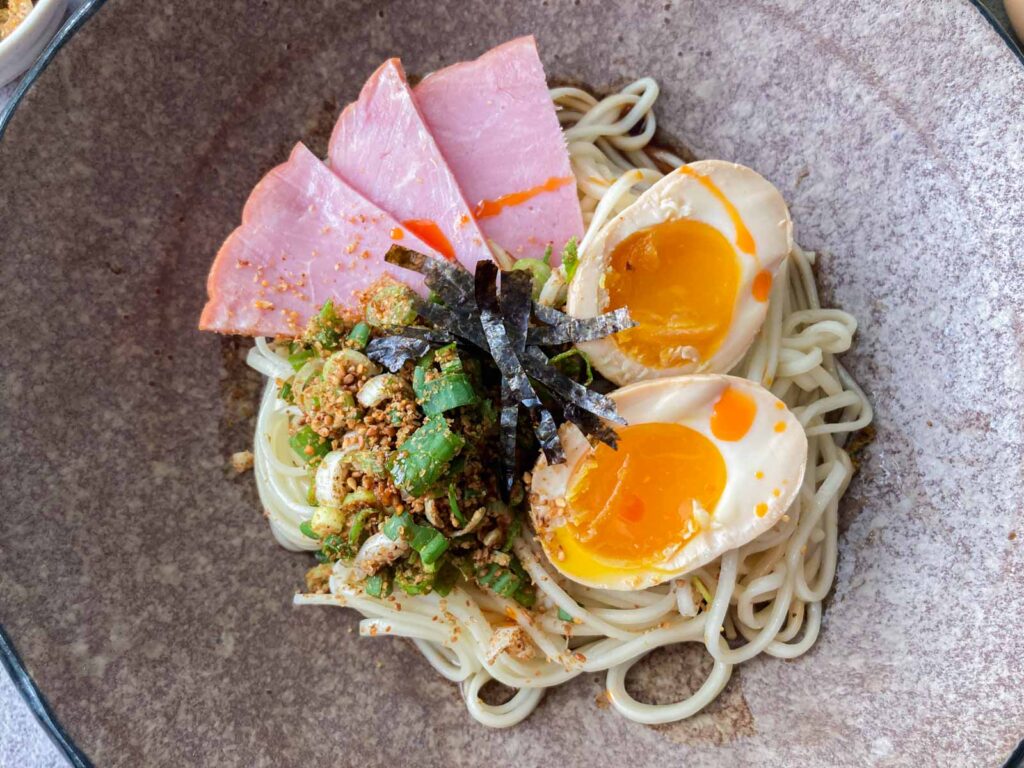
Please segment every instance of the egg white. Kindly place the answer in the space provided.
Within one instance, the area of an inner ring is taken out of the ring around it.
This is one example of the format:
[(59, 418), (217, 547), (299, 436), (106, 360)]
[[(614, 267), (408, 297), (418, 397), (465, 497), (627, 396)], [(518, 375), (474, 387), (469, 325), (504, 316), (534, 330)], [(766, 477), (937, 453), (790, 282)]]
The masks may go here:
[[(574, 426), (568, 423), (559, 428), (567, 461), (559, 465), (548, 465), (542, 454), (533, 471), (530, 497), (531, 517), (551, 564), (570, 579), (594, 587), (627, 590), (643, 589), (687, 573), (748, 542), (775, 525), (792, 504), (803, 481), (807, 458), (807, 438), (797, 418), (770, 392), (754, 382), (732, 376), (704, 374), (676, 378), (656, 379), (626, 386), (610, 394), (622, 416), (631, 424), (654, 423), (677, 423), (699, 432), (717, 446), (725, 463), (727, 475), (722, 495), (710, 515), (710, 521), (666, 561), (646, 565), (599, 563), (597, 574), (583, 577), (566, 569), (554, 533), (567, 522), (566, 495), (573, 470), (592, 452), (586, 437)], [(757, 408), (750, 429), (737, 441), (717, 439), (710, 428), (715, 403), (730, 386), (753, 398)], [(760, 503), (766, 505), (763, 516), (755, 511)]]
[[(668, 368), (651, 367), (632, 357), (619, 347), (614, 336), (579, 344), (598, 370), (607, 378), (619, 385), (656, 377), (670, 377), (699, 372), (727, 372), (743, 357), (766, 317), (767, 303), (753, 298), (753, 282), (759, 271), (767, 269), (773, 276), (792, 247), (792, 222), (785, 202), (778, 190), (758, 173), (744, 166), (717, 160), (705, 160), (692, 163), (668, 174), (640, 196), (635, 202), (606, 224), (581, 254), (578, 268), (568, 290), (567, 313), (580, 317), (595, 316), (609, 309), (609, 296), (603, 282), (617, 244), (636, 232), (670, 220), (695, 220), (714, 227), (734, 246), (740, 270), (739, 286), (729, 331), (718, 348), (707, 360), (686, 361)], [(748, 254), (736, 248), (737, 227), (725, 204), (692, 173), (702, 176), (713, 184), (735, 208), (754, 241), (754, 254)]]

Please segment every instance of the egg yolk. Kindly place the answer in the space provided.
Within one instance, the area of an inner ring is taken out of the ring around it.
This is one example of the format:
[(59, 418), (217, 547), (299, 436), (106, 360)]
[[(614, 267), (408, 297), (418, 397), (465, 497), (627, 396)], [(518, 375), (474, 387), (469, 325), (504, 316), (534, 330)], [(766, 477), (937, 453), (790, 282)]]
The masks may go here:
[(719, 230), (703, 222), (682, 219), (663, 222), (632, 234), (617, 245), (612, 253), (604, 284), (610, 299), (610, 310), (626, 306), (638, 326), (616, 334), (616, 342), (625, 353), (648, 367), (665, 368), (677, 366), (688, 361), (704, 361), (712, 356), (724, 340), (730, 328), (740, 280), (740, 263), (734, 247)]
[(694, 501), (711, 515), (723, 492), (727, 477), (725, 461), (713, 441), (691, 428), (672, 423), (651, 423), (618, 427), (618, 450), (601, 443), (577, 465), (570, 478), (567, 497), (569, 522), (555, 533), (565, 557), (561, 566), (580, 575), (608, 573), (608, 566), (628, 569), (656, 564), (674, 553), (701, 530), (694, 516)]
[(756, 403), (752, 397), (738, 389), (729, 386), (723, 392), (714, 406), (710, 422), (712, 434), (717, 438), (724, 441), (738, 441), (746, 435), (753, 423), (757, 410)]

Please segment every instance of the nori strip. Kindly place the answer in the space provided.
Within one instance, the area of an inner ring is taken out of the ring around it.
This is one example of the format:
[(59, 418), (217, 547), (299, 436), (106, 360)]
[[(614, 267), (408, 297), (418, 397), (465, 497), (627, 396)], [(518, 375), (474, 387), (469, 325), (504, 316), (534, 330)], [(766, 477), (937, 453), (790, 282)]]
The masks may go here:
[(520, 357), (525, 350), (529, 325), (532, 289), (532, 278), (529, 272), (521, 270), (502, 273), (499, 301), (502, 318), (515, 354)]
[(538, 347), (526, 347), (521, 361), (528, 374), (543, 383), (560, 396), (595, 415), (616, 423), (625, 424), (624, 419), (618, 415), (614, 402), (607, 397), (591, 390), (566, 376), (549, 364), (548, 359)]
[(457, 310), (429, 302), (420, 300), (416, 305), (416, 310), (420, 316), (424, 318), (436, 327), (444, 330), (468, 341), (486, 352), (490, 351), (480, 326), (478, 318), (469, 312)]
[(605, 424), (601, 419), (571, 403), (566, 403), (563, 412), (564, 418), (577, 426), (585, 433), (607, 444), (614, 449), (617, 448), (617, 442), (618, 436), (614, 429)]
[(628, 308), (623, 307), (610, 312), (588, 318), (578, 318), (567, 316), (557, 325), (542, 326), (530, 328), (526, 342), (531, 345), (554, 345), (566, 343), (576, 343), (595, 340), (636, 326), (629, 314)]
[[(385, 255), (386, 262), (424, 274), (426, 284), (444, 304), (419, 301), (416, 311), (436, 329), (414, 328), (391, 329), (395, 335), (372, 340), (366, 351), (370, 358), (396, 372), (406, 361), (424, 356), (435, 346), (457, 337), (489, 353), (502, 376), (501, 436), (506, 492), (516, 478), (515, 445), (519, 405), (526, 407), (541, 448), (551, 465), (565, 461), (553, 415), (544, 407), (531, 381), (531, 376), (560, 402), (565, 417), (589, 434), (614, 446), (615, 433), (597, 417), (624, 424), (610, 399), (578, 383), (554, 368), (538, 345), (551, 345), (593, 340), (634, 326), (625, 308), (593, 318), (575, 318), (550, 307), (531, 302), (532, 280), (527, 271), (502, 272), (499, 297), (498, 268), (493, 262), (478, 262), (474, 276), (457, 264), (445, 261), (394, 244)], [(531, 310), (536, 320), (551, 327), (530, 327)]]
[(415, 326), (396, 326), (384, 326), (384, 330), (392, 336), (396, 336), (424, 341), (434, 344), (440, 345), (451, 343), (454, 339), (453, 335), (446, 329), (438, 329)]
[(516, 442), (518, 423), (519, 403), (514, 397), (508, 384), (503, 380), (501, 384), (500, 438), (504, 480), (504, 491), (507, 495), (512, 489), (517, 471), (517, 461)]
[(572, 318), (564, 313), (551, 307), (534, 302), (533, 305), (533, 311), (538, 320), (549, 325), (558, 325), (563, 324)]
[(540, 447), (551, 464), (563, 463), (564, 456), (553, 417), (542, 405), (515, 353), (508, 331), (501, 319), (496, 282), (498, 270), (494, 263), (481, 261), (476, 266), (474, 291), (481, 322), (492, 358), (505, 380), (513, 396), (528, 409)]
[(426, 279), (426, 284), (449, 306), (466, 306), (471, 300), (474, 291), (472, 278), (466, 270), (455, 264), (437, 259), (399, 245), (392, 245), (385, 255), (386, 262), (423, 274)]
[(389, 336), (381, 338), (375, 338), (370, 341), (366, 349), (367, 356), (372, 360), (384, 366), (393, 373), (398, 371), (407, 361), (419, 359), (428, 353), (434, 344), (424, 339), (405, 336)]

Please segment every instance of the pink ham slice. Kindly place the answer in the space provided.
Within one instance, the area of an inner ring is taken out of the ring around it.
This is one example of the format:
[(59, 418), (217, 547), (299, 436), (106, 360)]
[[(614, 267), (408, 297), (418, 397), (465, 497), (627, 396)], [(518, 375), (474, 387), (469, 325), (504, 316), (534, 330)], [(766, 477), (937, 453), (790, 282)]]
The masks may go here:
[(382, 257), (395, 241), (437, 256), (428, 246), (400, 229), (398, 222), (343, 182), (301, 143), (294, 148), (287, 162), (271, 170), (252, 191), (243, 211), (242, 223), (226, 240), (219, 251), (207, 280), (208, 300), (200, 320), (200, 329), (241, 335), (298, 336), (308, 320), (325, 301), (332, 298), (339, 306), (352, 307), (358, 303), (358, 294), (387, 273), (423, 292), (421, 276), (385, 263)]
[(405, 227), (447, 257), (454, 258), (471, 271), (477, 262), (491, 257), (490, 251), (452, 174), (416, 107), (399, 60), (391, 59), (382, 64), (365, 84), (357, 101), (344, 109), (335, 126), (329, 145), (329, 162), (333, 170), (352, 187), (403, 223)]
[(569, 237), (582, 237), (583, 221), (566, 147), (533, 36), (515, 39), (495, 48), (473, 61), (456, 64), (427, 76), (413, 91), (419, 109), (466, 197), (476, 211), (478, 222), (485, 235), (516, 257), (536, 256), (551, 242), (557, 255)]

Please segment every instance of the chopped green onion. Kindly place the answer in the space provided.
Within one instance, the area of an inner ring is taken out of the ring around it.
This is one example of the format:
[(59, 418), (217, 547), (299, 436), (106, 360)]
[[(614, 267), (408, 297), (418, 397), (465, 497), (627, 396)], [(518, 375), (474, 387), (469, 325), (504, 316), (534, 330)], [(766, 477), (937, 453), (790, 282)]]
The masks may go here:
[(455, 488), (454, 481), (449, 483), (447, 495), (452, 515), (458, 521), (460, 525), (465, 525), (466, 520), (458, 504), (455, 492)]
[(449, 547), (449, 540), (441, 532), (429, 525), (420, 526), (415, 523), (409, 513), (403, 512), (387, 519), (381, 527), (381, 532), (394, 542), (401, 536), (410, 542), (410, 547), (420, 555), (420, 560), (424, 566), (429, 566), (435, 563)]
[(300, 348), (298, 350), (289, 354), (287, 359), (293, 370), (298, 371), (311, 359), (315, 356), (315, 351), (312, 349)]
[(566, 276), (566, 283), (571, 282), (576, 272), (579, 262), (577, 238), (574, 235), (566, 244), (563, 250), (562, 257), (562, 261)]
[(524, 585), (512, 595), (514, 600), (526, 608), (530, 608), (536, 603), (536, 593), (533, 587), (528, 585)]
[(419, 578), (419, 581), (414, 577), (407, 578), (404, 574), (396, 573), (395, 578), (395, 584), (407, 594), (414, 595), (427, 594), (432, 591), (433, 585), (433, 578)]
[(381, 531), (392, 541), (398, 540), (404, 530), (408, 537), (412, 536), (416, 527), (409, 512), (402, 512), (404, 513), (394, 515), (386, 520), (381, 527)]
[(345, 523), (345, 515), (340, 509), (330, 506), (317, 506), (310, 520), (310, 528), (318, 537), (322, 537), (339, 533), (344, 529)]
[(340, 505), (341, 509), (350, 509), (355, 507), (374, 506), (378, 505), (378, 499), (372, 491), (361, 488), (348, 493), (344, 496)]
[(457, 567), (446, 561), (435, 575), (433, 588), (435, 592), (442, 597), (446, 597), (454, 587), (460, 577), (460, 573)]
[(279, 391), (279, 398), (287, 403), (291, 404), (293, 401), (292, 387), (290, 382), (284, 382)]
[(557, 613), (558, 619), (564, 622), (572, 622), (573, 618), (570, 614), (563, 609), (559, 608)]
[(550, 261), (553, 251), (553, 246), (550, 242), (546, 247), (542, 259), (543, 263), (550, 266)]
[(445, 373), (437, 378), (424, 382), (419, 388), (417, 395), (421, 402), (421, 407), (424, 413), (429, 416), (437, 415), (462, 406), (475, 404), (477, 400), (477, 395), (468, 377), (463, 373)]
[(337, 381), (344, 375), (347, 370), (358, 370), (361, 366), (363, 374), (369, 377), (380, 373), (380, 368), (363, 353), (354, 349), (342, 348), (332, 354), (323, 364), (323, 375), (325, 379)]
[(337, 318), (334, 309), (333, 300), (328, 299), (322, 306), (318, 314), (318, 320), (322, 323), (326, 324), (335, 322)]
[(443, 475), (450, 461), (455, 457), (465, 444), (465, 440), (459, 435), (451, 431), (445, 419), (441, 416), (429, 416), (424, 422), (401, 446), (390, 463), (389, 471), (395, 484), (413, 497), (419, 497)]
[[(310, 426), (306, 425), (289, 438), (289, 443), (293, 450), (308, 463), (316, 459), (321, 458), (331, 451), (331, 443), (316, 433)], [(313, 452), (307, 453), (306, 448), (311, 447)]]
[(353, 556), (353, 552), (346, 541), (339, 536), (333, 534), (323, 538), (323, 545), (321, 549), (317, 554), (317, 560), (322, 563), (335, 561), (340, 559), (347, 560)]
[(364, 349), (368, 343), (371, 331), (370, 327), (366, 322), (360, 321), (353, 328), (348, 336), (348, 340), (354, 343), (360, 349)]
[(408, 325), (415, 321), (417, 314), (415, 307), (415, 294), (406, 285), (395, 282), (390, 282), (379, 287), (370, 295), (365, 308), (365, 320), (369, 325), (379, 327)]
[(367, 594), (373, 597), (382, 598), (390, 596), (393, 590), (393, 584), (392, 577), (389, 571), (384, 569), (368, 577), (365, 583), (364, 589)]
[(439, 366), (442, 373), (459, 373), (463, 371), (463, 365), (457, 351), (456, 343), (452, 343), (434, 350), (434, 360)]
[[(531, 273), (532, 279), (532, 291), (534, 300), (538, 299), (545, 284), (551, 276), (552, 270), (549, 264), (545, 261), (533, 258), (523, 258), (518, 260), (513, 264), (512, 271), (527, 271)], [(548, 253), (545, 258), (549, 258)]]
[(493, 583), (492, 588), (495, 592), (504, 597), (512, 597), (515, 592), (519, 589), (521, 583), (519, 578), (510, 571), (506, 571)]
[[(430, 529), (434, 533), (433, 537), (417, 550), (420, 554), (421, 560), (426, 566), (436, 562), (447, 550), (449, 546), (449, 540), (442, 534), (434, 529)], [(414, 541), (413, 548), (416, 549)]]
[(522, 526), (519, 516), (515, 515), (508, 531), (506, 540), (500, 550), (506, 552), (512, 551), (511, 550), (515, 540), (520, 534)]
[(353, 516), (351, 526), (348, 535), (348, 542), (354, 548), (358, 547), (359, 540), (365, 526), (365, 519), (375, 511), (368, 508), (361, 509)]
[(340, 341), (340, 337), (337, 331), (330, 327), (325, 327), (318, 331), (314, 337), (314, 341), (319, 343), (323, 349), (331, 350), (336, 349)]
[(299, 528), (303, 535), (307, 537), (315, 540), (319, 538), (316, 534), (312, 529), (310, 520), (306, 520), (300, 524)]
[(377, 452), (369, 450), (355, 450), (344, 453), (342, 461), (363, 474), (378, 477), (383, 477), (386, 473), (384, 458)]
[(477, 581), (480, 585), (489, 587), (493, 584), (500, 574), (501, 568), (495, 563), (490, 563), (487, 570), (483, 575), (477, 575)]
[(530, 579), (517, 556), (512, 556), (509, 567), (512, 571), (524, 581), (530, 581)]

